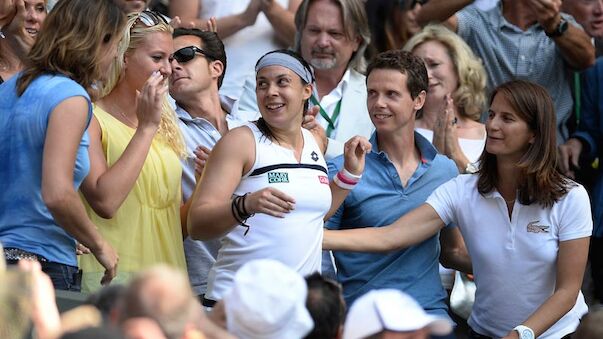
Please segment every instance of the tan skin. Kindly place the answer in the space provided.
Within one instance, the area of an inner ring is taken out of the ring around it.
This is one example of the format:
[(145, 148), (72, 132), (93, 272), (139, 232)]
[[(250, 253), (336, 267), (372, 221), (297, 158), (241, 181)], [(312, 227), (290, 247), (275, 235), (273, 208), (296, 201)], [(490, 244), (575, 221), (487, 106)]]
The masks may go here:
[[(125, 76), (108, 95), (97, 102), (99, 106), (124, 124), (136, 129), (131, 140), (118, 161), (109, 168), (104, 154), (101, 141), (101, 129), (96, 117), (92, 119), (89, 129), (90, 141), (89, 151), (90, 157), (90, 172), (80, 188), (86, 199), (100, 217), (111, 218), (121, 205), (134, 185), (144, 164), (153, 139), (158, 129), (162, 112), (161, 106), (167, 91), (167, 78), (171, 73), (169, 57), (173, 49), (173, 43), (170, 33), (151, 33), (146, 37), (143, 45), (125, 56)], [(146, 74), (151, 74), (145, 82)]]
[(353, 54), (360, 46), (361, 38), (357, 36), (348, 37), (343, 23), (342, 11), (338, 5), (328, 0), (318, 0), (312, 2), (308, 9), (307, 18), (301, 36), (300, 44), (302, 57), (313, 66), (316, 80), (317, 92), (320, 98), (329, 93), (338, 85), (347, 69)]
[[(374, 69), (367, 78), (367, 108), (377, 132), (377, 142), (379, 150), (387, 154), (388, 158), (394, 165), (398, 173), (402, 185), (406, 187), (409, 180), (415, 172), (420, 162), (420, 153), (415, 144), (414, 132), (416, 112), (424, 106), (426, 94), (423, 90), (413, 100), (406, 86), (399, 86), (407, 83), (407, 76), (396, 70), (384, 69)], [(441, 252), (440, 257), (443, 265), (461, 270), (465, 272), (472, 272), (471, 263), (466, 251), (462, 237), (457, 227), (451, 228), (443, 228), (440, 234)]]
[[(189, 234), (195, 239), (204, 240), (216, 238), (226, 234), (238, 224), (231, 212), (231, 198), (243, 175), (251, 169), (255, 160), (255, 142), (251, 131), (245, 127), (232, 130), (226, 134), (214, 148), (210, 156), (201, 179), (193, 196), (188, 219)], [(274, 140), (281, 146), (292, 150), (296, 159), (300, 161), (302, 149), (304, 145), (301, 130), (304, 101), (308, 99), (312, 92), (312, 86), (303, 84), (300, 77), (287, 68), (279, 66), (268, 66), (258, 71), (256, 95), (262, 115), (274, 135)], [(281, 218), (295, 208), (295, 199), (276, 189), (269, 187), (249, 194), (245, 202), (246, 210), (252, 213), (262, 213)], [(364, 156), (371, 146), (366, 138), (354, 137), (346, 145), (345, 167), (352, 173), (361, 174), (364, 168)], [(335, 211), (349, 192), (331, 183), (332, 204), (326, 219)], [(324, 152), (325, 146), (319, 138), (317, 141)]]
[[(430, 205), (424, 204), (403, 216), (391, 225), (385, 227), (360, 229), (341, 231), (325, 231), (323, 248), (334, 250), (345, 250), (370, 252), (377, 251), (387, 251), (410, 246), (426, 239), (442, 229), (444, 222)], [(519, 172), (516, 163), (534, 137), (527, 125), (511, 107), (501, 94), (497, 94), (491, 106), (489, 117), (486, 126), (488, 134), (487, 151), (497, 156), (499, 179), (496, 188), (506, 201), (514, 201), (518, 185), (517, 179)], [(581, 287), (589, 246), (589, 237), (560, 242), (557, 257), (556, 287), (554, 293), (527, 318), (521, 323), (532, 329), (537, 337), (543, 333), (573, 307)], [(518, 333), (512, 329), (504, 339), (518, 338)], [(513, 209), (514, 203), (507, 203), (509, 216)]]
[(46, 17), (46, 0), (17, 0), (14, 4), (16, 11), (15, 15), (10, 22), (2, 30), (6, 38), (0, 40), (0, 77), (5, 80), (11, 77), (22, 69), (27, 55), (33, 44), (42, 24)]
[[(46, 133), (44, 148), (42, 170), (42, 198), (57, 223), (90, 251), (105, 269), (101, 284), (107, 284), (115, 277), (117, 268), (118, 256), (114, 249), (101, 236), (92, 222), (87, 215), (83, 204), (78, 193), (73, 189), (73, 171), (75, 164), (76, 153), (88, 122), (88, 102), (83, 97), (73, 97), (65, 100), (55, 107), (51, 114)], [(105, 52), (100, 61), (102, 68), (108, 70), (112, 59), (117, 55), (117, 38), (100, 47)]]
[[(290, 0), (287, 8), (283, 7), (277, 2), (273, 0), (251, 0), (247, 8), (241, 13), (223, 17), (216, 19), (216, 25), (220, 28), (218, 32), (222, 40), (255, 23), (260, 12), (264, 13), (273, 27), (275, 32), (276, 36), (282, 44), (287, 46), (293, 45), (295, 33), (294, 16), (297, 9), (301, 3), (301, 0)], [(179, 17), (185, 25), (192, 22), (192, 26), (202, 29), (209, 30), (207, 23), (209, 18), (197, 18), (197, 14), (200, 12), (202, 4), (198, 1), (180, 0), (172, 0), (170, 3), (170, 15)]]
[[(461, 113), (455, 104), (451, 94), (459, 88), (459, 77), (454, 63), (447, 48), (437, 40), (429, 40), (415, 47), (411, 53), (422, 58), (425, 62), (428, 73), (430, 87), (423, 110), (421, 118), (417, 119), (416, 126), (422, 128), (434, 131), (433, 142), (434, 146), (443, 154), (454, 160), (460, 173), (464, 173), (469, 160), (460, 147), (459, 138), (479, 140), (483, 139), (485, 134), (485, 128), (483, 124), (473, 120)], [(453, 122), (456, 117), (456, 123)]]

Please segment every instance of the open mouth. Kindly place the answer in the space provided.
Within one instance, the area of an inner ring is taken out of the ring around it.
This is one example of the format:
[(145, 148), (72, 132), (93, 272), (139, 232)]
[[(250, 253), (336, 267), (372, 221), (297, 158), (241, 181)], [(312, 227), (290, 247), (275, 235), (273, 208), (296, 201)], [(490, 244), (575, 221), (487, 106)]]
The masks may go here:
[(284, 107), (285, 105), (281, 103), (282, 104), (267, 104), (265, 107), (269, 110), (273, 111), (278, 110)]
[(37, 36), (37, 35), (39, 31), (37, 29), (29, 28), (25, 28), (26, 31), (29, 35), (33, 36)]
[(389, 118), (393, 116), (390, 114), (379, 113), (377, 114), (373, 114), (373, 117), (378, 120), (384, 120)]

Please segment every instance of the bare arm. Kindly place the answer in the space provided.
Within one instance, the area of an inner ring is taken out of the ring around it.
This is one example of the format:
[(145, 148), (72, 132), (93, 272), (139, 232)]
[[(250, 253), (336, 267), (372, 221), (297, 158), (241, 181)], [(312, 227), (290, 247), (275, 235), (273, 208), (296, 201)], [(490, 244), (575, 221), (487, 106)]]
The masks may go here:
[[(260, 11), (261, 0), (252, 0), (246, 10), (240, 13), (215, 19), (218, 30), (218, 34), (222, 40), (236, 33), (244, 28), (254, 24)], [(207, 24), (209, 18), (197, 18), (202, 6), (197, 0), (170, 0), (170, 14), (172, 17), (176, 16), (180, 17), (183, 22), (193, 21), (197, 28), (208, 30), (209, 28)]]
[(465, 245), (464, 240), (458, 227), (446, 227), (441, 230), (439, 239), (441, 247), (440, 260), (441, 264), (445, 267), (454, 269), (468, 274), (472, 274), (472, 264)]
[(455, 13), (459, 11), (468, 5), (472, 4), (475, 0), (431, 0), (422, 6), (417, 17), (417, 21), (422, 27), (432, 22), (436, 22), (443, 23), (455, 32), (457, 31), (458, 21)]
[[(573, 68), (577, 70), (583, 70), (594, 64), (595, 60), (595, 51), (590, 37), (580, 28), (570, 23), (569, 24), (567, 31), (560, 36), (552, 38), (559, 49), (565, 61)], [(561, 0), (529, 0), (527, 3), (536, 15), (538, 21), (543, 27), (546, 32), (553, 32), (557, 27), (561, 20), (560, 12)]]
[[(252, 133), (247, 127), (241, 127), (228, 132), (214, 147), (193, 196), (188, 218), (188, 233), (193, 239), (204, 240), (216, 238), (226, 234), (239, 224), (233, 215), (231, 207), (232, 196), (240, 182), (242, 175), (251, 169), (255, 160), (255, 145)], [(250, 214), (263, 213), (280, 218), (293, 209), (295, 202), (293, 198), (274, 188), (268, 187), (249, 194), (244, 202), (245, 208)]]
[(325, 230), (323, 241), (323, 249), (328, 250), (370, 252), (386, 252), (408, 247), (421, 242), (433, 235), (444, 226), (444, 223), (434, 209), (429, 204), (424, 204), (401, 217), (392, 224), (385, 227), (371, 227), (337, 231)]
[(161, 85), (162, 78), (161, 74), (153, 74), (148, 80), (139, 96), (138, 105), (138, 127), (131, 140), (121, 156), (112, 166), (108, 167), (101, 142), (101, 129), (98, 121), (94, 118), (89, 127), (90, 143), (89, 149), (90, 159), (90, 173), (83, 183), (81, 190), (89, 204), (99, 216), (111, 219), (132, 189), (141, 171), (148, 154), (153, 138), (158, 128), (161, 117), (161, 107), (167, 88)]
[(271, 24), (275, 32), (278, 39), (287, 46), (293, 46), (295, 37), (296, 29), (294, 19), (295, 14), (302, 0), (290, 0), (287, 8), (282, 7), (276, 0), (262, 0), (262, 10)]
[(42, 171), (42, 197), (46, 205), (56, 222), (78, 241), (90, 249), (99, 262), (106, 270), (101, 282), (103, 284), (107, 283), (116, 275), (117, 255), (113, 248), (104, 240), (86, 214), (84, 206), (78, 194), (73, 188), (73, 174), (77, 150), (86, 127), (88, 112), (88, 103), (84, 97), (73, 97), (65, 100), (55, 107), (49, 119), (44, 147)]
[[(557, 267), (555, 292), (533, 313), (529, 317), (523, 324), (531, 328), (534, 332), (536, 337), (542, 334), (568, 312), (572, 309), (576, 302), (577, 297), (581, 287), (588, 254), (589, 244), (589, 237), (560, 242), (557, 260)], [(517, 331), (512, 331), (504, 338), (517, 338)]]

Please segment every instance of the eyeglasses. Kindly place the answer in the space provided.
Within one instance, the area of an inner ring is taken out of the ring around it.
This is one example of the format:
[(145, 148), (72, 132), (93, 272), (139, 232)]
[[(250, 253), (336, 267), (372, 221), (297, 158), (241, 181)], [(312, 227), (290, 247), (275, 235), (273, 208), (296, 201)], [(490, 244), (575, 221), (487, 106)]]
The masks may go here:
[(138, 12), (138, 16), (137, 21), (139, 21), (143, 24), (148, 27), (151, 27), (157, 25), (161, 23), (168, 25), (169, 24), (165, 18), (160, 13), (153, 11), (145, 10), (139, 13)]
[(186, 63), (190, 61), (194, 58), (196, 54), (200, 54), (211, 60), (215, 60), (217, 59), (200, 48), (196, 46), (189, 46), (180, 49), (173, 53), (170, 59), (170, 61), (175, 59), (178, 63), (182, 64)]

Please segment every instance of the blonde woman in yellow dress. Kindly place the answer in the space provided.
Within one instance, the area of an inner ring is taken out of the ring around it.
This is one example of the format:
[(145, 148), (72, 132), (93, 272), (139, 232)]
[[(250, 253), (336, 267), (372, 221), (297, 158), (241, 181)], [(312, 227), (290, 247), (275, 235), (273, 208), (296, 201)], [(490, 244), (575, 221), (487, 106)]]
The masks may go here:
[[(103, 90), (104, 96), (96, 102), (93, 119), (89, 127), (91, 172), (82, 185), (81, 190), (86, 201), (88, 213), (103, 235), (116, 249), (120, 257), (119, 270), (115, 282), (127, 281), (132, 274), (154, 264), (162, 263), (186, 270), (180, 222), (181, 192), (181, 167), (179, 157), (184, 156), (184, 145), (175, 121), (175, 114), (166, 101), (167, 79), (171, 73), (170, 56), (173, 50), (172, 29), (158, 13), (146, 11), (130, 15), (110, 79)], [(92, 257), (82, 256), (79, 263), (83, 271), (82, 291), (92, 291), (99, 288), (98, 277), (103, 271)]]

